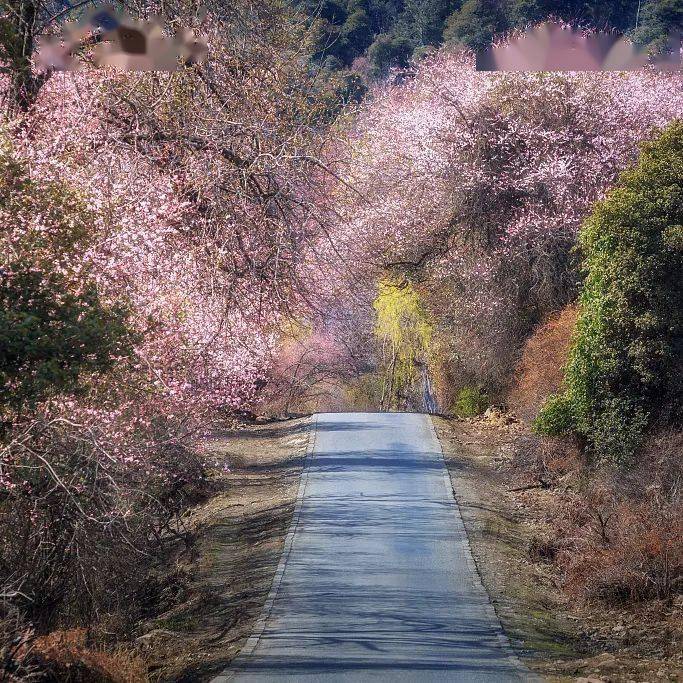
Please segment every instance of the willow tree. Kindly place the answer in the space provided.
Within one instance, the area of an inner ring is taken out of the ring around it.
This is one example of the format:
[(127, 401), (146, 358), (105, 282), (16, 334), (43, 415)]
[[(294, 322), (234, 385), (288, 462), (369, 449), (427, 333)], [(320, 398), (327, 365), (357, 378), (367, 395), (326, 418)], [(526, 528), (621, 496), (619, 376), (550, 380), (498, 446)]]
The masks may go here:
[(375, 334), (381, 344), (382, 370), (383, 374), (382, 385), (381, 409), (402, 408), (407, 394), (419, 380), (421, 369), (426, 368), (427, 356), (432, 334), (432, 327), (418, 295), (410, 283), (398, 283), (391, 280), (384, 280), (379, 283), (377, 296), (373, 304), (377, 317)]

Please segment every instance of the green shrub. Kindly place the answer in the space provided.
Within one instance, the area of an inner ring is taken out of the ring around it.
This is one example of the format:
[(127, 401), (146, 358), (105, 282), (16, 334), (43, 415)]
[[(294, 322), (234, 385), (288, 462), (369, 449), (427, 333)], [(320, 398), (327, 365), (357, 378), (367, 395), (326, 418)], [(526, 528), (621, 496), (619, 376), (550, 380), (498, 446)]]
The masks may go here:
[(472, 387), (466, 387), (457, 392), (454, 410), (455, 414), (459, 417), (471, 417), (482, 414), (489, 406), (489, 399), (487, 395), (478, 388)]
[(580, 233), (579, 246), (584, 255), (585, 280), (580, 298), (580, 311), (565, 372), (565, 393), (547, 402), (536, 423), (537, 432), (548, 434), (577, 433), (586, 439), (590, 452), (596, 461), (624, 463), (638, 450), (645, 431), (654, 420), (675, 421), (681, 414), (681, 364), (683, 360), (683, 140), (683, 120), (672, 123), (656, 140), (643, 145), (641, 157), (636, 167), (622, 174), (619, 184), (594, 210)]
[(0, 138), (0, 221), (4, 228), (0, 237), (0, 418), (7, 417), (7, 412), (19, 413), (54, 394), (77, 391), (83, 375), (109, 370), (124, 356), (129, 354), (136, 337), (128, 327), (128, 312), (125, 306), (104, 301), (98, 291), (86, 253), (94, 236), (94, 216), (82, 198), (62, 183), (32, 180), (25, 164), (16, 159), (8, 142)]
[(82, 292), (75, 291), (75, 285), (59, 273), (39, 269), (34, 262), (11, 262), (9, 271), (0, 276), (0, 407), (10, 406), (17, 409), (41, 401), (51, 394), (74, 391), (82, 374), (90, 372), (98, 373), (111, 369), (118, 358), (129, 353), (128, 342), (132, 339), (126, 326), (126, 312), (124, 308), (107, 306), (101, 301), (93, 284), (82, 285)]
[(534, 422), (534, 429), (538, 434), (552, 436), (568, 434), (572, 431), (574, 424), (572, 405), (570, 400), (567, 394), (551, 395), (546, 401), (539, 415)]

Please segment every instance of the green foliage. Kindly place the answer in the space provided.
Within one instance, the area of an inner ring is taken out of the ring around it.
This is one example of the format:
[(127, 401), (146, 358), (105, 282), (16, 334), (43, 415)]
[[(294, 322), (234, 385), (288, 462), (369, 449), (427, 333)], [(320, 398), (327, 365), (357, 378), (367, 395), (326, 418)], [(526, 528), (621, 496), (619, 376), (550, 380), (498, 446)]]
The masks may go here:
[(382, 396), (383, 407), (399, 407), (401, 395), (410, 389), (419, 377), (417, 364), (425, 361), (431, 340), (433, 329), (416, 291), (409, 283), (399, 284), (388, 279), (379, 283), (377, 296), (373, 305), (377, 315), (375, 334), (382, 344), (382, 353), (386, 379)]
[(640, 44), (649, 46), (653, 51), (658, 52), (670, 47), (676, 48), (681, 43), (667, 44), (670, 32), (677, 28), (679, 36), (683, 22), (683, 0), (657, 0), (645, 3), (640, 19), (638, 31), (634, 31), (634, 39)]
[(390, 68), (395, 67), (406, 67), (411, 57), (414, 47), (412, 42), (404, 37), (385, 34), (378, 37), (368, 51), (368, 56), (372, 69), (372, 76), (379, 77), (385, 76)]
[(117, 357), (127, 354), (126, 309), (103, 306), (93, 285), (88, 285), (81, 291), (74, 291), (73, 283), (59, 273), (38, 269), (34, 263), (14, 260), (0, 278), (0, 406), (10, 406), (16, 408), (39, 401), (52, 394), (77, 389), (79, 376), (84, 372), (101, 372), (111, 368)]
[(473, 417), (484, 413), (490, 404), (489, 398), (479, 387), (465, 387), (457, 392), (454, 409), (455, 414), (459, 417)]
[(359, 7), (349, 14), (342, 27), (342, 36), (347, 46), (348, 54), (345, 56), (352, 61), (357, 54), (365, 51), (371, 43), (373, 38), (373, 34), (370, 19), (365, 9)]
[(490, 45), (495, 36), (506, 31), (508, 27), (508, 19), (501, 3), (496, 0), (467, 0), (460, 10), (453, 14), (448, 20), (444, 36), (444, 40), (464, 44), (474, 49), (482, 49)]
[[(683, 22), (683, 3), (679, 0), (611, 0), (607, 2), (599, 0), (575, 0), (559, 3), (548, 0), (513, 0), (509, 2), (498, 0), (468, 0), (447, 19), (444, 39), (466, 45), (475, 49), (486, 47), (495, 36), (511, 28), (520, 28), (552, 18), (562, 20), (573, 24), (602, 30), (615, 29), (633, 38), (639, 43), (657, 52), (664, 47), (669, 32), (679, 30)], [(639, 25), (636, 31), (636, 19)]]
[(427, 46), (436, 46), (441, 43), (445, 18), (460, 4), (457, 0), (344, 0), (320, 2), (316, 0), (303, 0), (299, 6), (314, 20), (320, 35), (318, 42), (321, 62), (331, 55), (338, 59), (342, 69), (350, 67), (356, 58), (367, 55), (371, 63), (373, 76), (384, 76), (392, 66), (406, 66), (415, 50)]
[(83, 372), (100, 372), (112, 367), (118, 358), (129, 353), (134, 337), (126, 326), (127, 313), (124, 307), (103, 303), (87, 270), (83, 256), (91, 236), (93, 217), (79, 197), (62, 184), (35, 181), (14, 157), (9, 146), (4, 143), (0, 148), (0, 215), (4, 223), (0, 246), (0, 413), (8, 409), (18, 411), (57, 393), (77, 390)]
[(451, 42), (477, 49), (486, 48), (495, 37), (509, 30), (555, 18), (577, 25), (601, 29), (615, 29), (633, 37), (637, 42), (657, 51), (665, 47), (669, 32), (679, 30), (683, 22), (683, 3), (679, 0), (588, 0), (572, 0), (562, 3), (546, 0), (421, 0), (302, 0), (298, 5), (316, 24), (320, 35), (318, 43), (320, 63), (332, 55), (336, 60), (337, 69), (348, 69), (358, 57), (367, 56), (371, 64), (371, 76), (383, 78), (393, 66), (406, 66), (412, 55), (422, 55), (421, 48), (438, 46), (445, 42)]
[(534, 431), (540, 435), (550, 436), (570, 433), (575, 422), (572, 403), (569, 397), (565, 394), (558, 394), (549, 397), (546, 401), (542, 410), (534, 422)]
[(676, 420), (681, 415), (683, 340), (683, 120), (671, 125), (655, 140), (644, 145), (638, 166), (622, 175), (618, 186), (599, 204), (585, 224), (580, 236), (580, 247), (585, 257), (585, 281), (580, 299), (580, 312), (565, 373), (565, 393), (550, 400), (543, 410), (536, 425), (537, 431), (548, 434), (574, 432), (585, 438), (595, 459), (601, 461), (625, 462), (637, 451), (646, 428), (655, 420)]

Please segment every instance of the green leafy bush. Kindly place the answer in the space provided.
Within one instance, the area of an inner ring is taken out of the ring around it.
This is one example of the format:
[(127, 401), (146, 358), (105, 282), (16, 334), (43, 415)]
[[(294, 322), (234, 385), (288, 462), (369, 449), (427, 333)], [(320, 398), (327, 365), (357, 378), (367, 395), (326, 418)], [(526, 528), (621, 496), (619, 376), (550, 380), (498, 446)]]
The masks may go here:
[(457, 394), (454, 409), (455, 414), (459, 417), (471, 417), (482, 414), (489, 406), (489, 398), (481, 389), (474, 387), (463, 387)]
[(584, 256), (585, 281), (580, 298), (580, 312), (565, 373), (565, 392), (547, 402), (536, 423), (538, 433), (554, 435), (573, 432), (583, 436), (595, 461), (624, 463), (637, 451), (645, 431), (654, 421), (675, 421), (681, 414), (681, 368), (683, 360), (683, 202), (683, 120), (671, 124), (656, 140), (644, 144), (639, 164), (623, 174), (618, 185), (594, 210), (582, 229), (579, 244)]
[(552, 395), (546, 400), (540, 413), (534, 422), (534, 428), (537, 433), (548, 435), (559, 435), (571, 432), (575, 422), (573, 412), (573, 408), (569, 395), (563, 394)]
[(39, 401), (51, 394), (76, 389), (80, 374), (87, 372), (102, 372), (111, 368), (117, 358), (128, 353), (127, 342), (130, 338), (126, 323), (126, 309), (105, 306), (100, 300), (93, 284), (86, 285), (82, 291), (74, 291), (70, 282), (61, 273), (42, 270), (30, 262), (12, 262), (9, 270), (0, 275), (0, 405), (10, 405), (17, 408)]
[(37, 181), (31, 178), (26, 167), (16, 159), (8, 142), (0, 141), (0, 261), (0, 416), (8, 411), (19, 412), (52, 395), (77, 390), (81, 374), (107, 371), (122, 357), (128, 355), (135, 337), (127, 327), (128, 317), (125, 306), (103, 301), (92, 276), (92, 267), (86, 254), (94, 233), (93, 222), (95, 218), (78, 195), (61, 183)]

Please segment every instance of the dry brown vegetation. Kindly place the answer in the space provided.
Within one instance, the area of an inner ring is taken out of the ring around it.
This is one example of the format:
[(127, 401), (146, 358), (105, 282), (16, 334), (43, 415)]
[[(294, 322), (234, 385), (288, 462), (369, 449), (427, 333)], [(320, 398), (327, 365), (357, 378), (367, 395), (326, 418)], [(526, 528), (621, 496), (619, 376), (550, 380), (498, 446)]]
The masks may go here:
[(70, 683), (143, 683), (149, 680), (146, 661), (131, 647), (119, 646), (107, 649), (94, 643), (91, 634), (84, 628), (53, 631), (47, 635), (37, 636), (28, 623), (14, 610), (5, 605), (0, 616), (0, 660), (4, 668), (0, 671), (0, 682), (13, 683), (20, 681), (39, 681), (43, 683), (54, 683), (66, 681)]
[(683, 433), (661, 435), (653, 440), (636, 465), (628, 471), (606, 470), (596, 472), (584, 481), (577, 479), (575, 486), (561, 493), (555, 520), (556, 547), (555, 560), (563, 573), (565, 590), (587, 600), (597, 599), (611, 603), (622, 603), (652, 599), (668, 600), (683, 592), (683, 501), (680, 496), (683, 471), (680, 457)]
[(573, 305), (565, 308), (558, 314), (553, 316), (530, 337), (525, 345), (520, 362), (516, 370), (514, 384), (508, 398), (509, 405), (514, 406), (515, 413), (526, 422), (531, 422), (537, 415), (546, 397), (558, 391), (562, 383), (563, 375), (563, 367), (569, 347), (571, 336), (578, 314), (578, 308)]
[[(513, 645), (539, 673), (554, 683), (577, 680), (616, 683), (683, 680), (683, 598), (680, 581), (680, 532), (660, 521), (680, 519), (680, 508), (662, 502), (680, 487), (680, 476), (669, 477), (671, 458), (680, 452), (680, 437), (668, 436), (652, 444), (649, 463), (627, 474), (588, 472), (577, 446), (566, 441), (538, 438), (512, 416), (489, 410), (488, 416), (465, 420), (435, 420), (478, 569)], [(601, 540), (604, 522), (608, 543)]]
[(143, 658), (129, 649), (120, 647), (110, 651), (88, 645), (88, 635), (85, 629), (73, 629), (65, 631), (57, 631), (37, 639), (31, 645), (35, 659), (41, 662), (56, 680), (67, 680), (76, 683), (142, 683), (148, 680), (146, 663)]
[[(57, 627), (41, 634), (9, 600), (0, 600), (0, 683), (24, 681), (91, 683), (140, 683), (147, 681), (205, 680), (221, 672), (240, 650), (265, 602), (291, 519), (299, 479), (309, 435), (309, 419), (277, 421), (217, 432), (201, 443), (207, 474), (204, 498), (184, 511), (176, 535), (164, 534), (164, 560), (141, 568), (135, 621), (128, 626), (128, 644), (119, 646), (107, 632), (109, 622), (119, 614), (100, 613), (90, 629)], [(117, 574), (112, 574), (108, 585), (113, 591), (117, 590)]]
[(568, 594), (586, 601), (599, 601), (610, 604), (624, 604), (652, 599), (671, 600), (683, 592), (683, 502), (681, 498), (682, 467), (680, 458), (683, 433), (670, 433), (654, 438), (635, 466), (627, 471), (608, 469), (589, 471), (576, 446), (561, 440), (543, 439), (524, 432), (515, 438), (512, 465), (522, 485), (549, 489), (554, 493), (545, 509), (552, 529), (541, 538), (535, 539), (532, 550), (534, 559), (553, 562), (561, 572), (563, 587)]
[[(683, 433), (669, 432), (652, 437), (636, 461), (626, 468), (611, 467), (593, 468), (586, 462), (578, 445), (569, 439), (543, 438), (524, 430), (515, 438), (513, 465), (524, 485), (553, 488), (556, 494), (548, 511), (552, 521), (552, 532), (549, 537), (536, 540), (533, 551), (537, 558), (554, 562), (562, 573), (564, 589), (571, 595), (587, 600), (597, 599), (612, 603), (653, 599), (669, 599), (683, 591), (683, 463)], [(576, 317), (576, 308), (570, 307), (540, 328), (527, 342), (510, 397), (510, 404), (525, 421), (533, 420), (545, 398), (560, 387), (564, 362)]]

